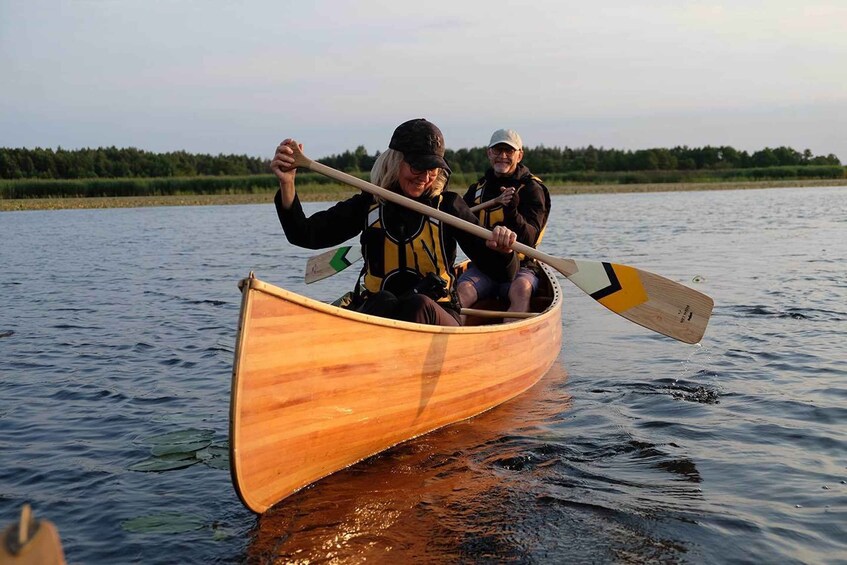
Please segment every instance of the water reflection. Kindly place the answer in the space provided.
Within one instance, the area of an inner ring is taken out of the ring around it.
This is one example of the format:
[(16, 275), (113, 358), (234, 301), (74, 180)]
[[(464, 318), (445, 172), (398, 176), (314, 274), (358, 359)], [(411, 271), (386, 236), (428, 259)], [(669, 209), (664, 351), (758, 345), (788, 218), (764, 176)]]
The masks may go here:
[[(295, 562), (299, 560), (447, 562), (757, 562), (842, 562), (847, 548), (847, 491), (845, 470), (847, 403), (847, 285), (843, 267), (847, 259), (847, 188), (556, 197), (544, 249), (555, 256), (619, 262), (643, 268), (704, 291), (717, 301), (703, 345), (691, 348), (652, 334), (609, 312), (564, 280), (563, 364), (531, 390), (496, 410), (421, 438), (329, 478), (289, 499), (260, 519), (241, 506), (225, 466), (229, 389), (240, 294), (235, 284), (252, 270), (286, 289), (330, 301), (354, 287), (355, 269), (310, 286), (303, 284), (303, 264), (312, 253), (286, 244), (271, 204), (252, 206), (0, 213), (2, 314), (0, 318), (0, 487), (3, 524), (26, 502), (58, 526), (69, 563)], [(169, 433), (213, 429), (212, 444), (194, 452), (193, 433), (177, 446)], [(163, 472), (171, 456), (193, 465)], [(152, 437), (165, 441), (165, 455), (154, 455)], [(147, 460), (153, 472), (129, 470)]]
[[(408, 558), (420, 563), (422, 559), (448, 560), (460, 557), (464, 543), (480, 544), (483, 539), (500, 539), (504, 505), (501, 496), (511, 490), (527, 490), (520, 472), (532, 473), (532, 465), (514, 463), (537, 458), (526, 446), (544, 444), (552, 436), (548, 427), (569, 409), (571, 399), (564, 386), (567, 376), (561, 362), (557, 362), (537, 385), (518, 397), (481, 415), (413, 440), (328, 477), (291, 497), (259, 517), (247, 554), (252, 563), (333, 561), (346, 562)], [(479, 556), (478, 547), (468, 554)]]

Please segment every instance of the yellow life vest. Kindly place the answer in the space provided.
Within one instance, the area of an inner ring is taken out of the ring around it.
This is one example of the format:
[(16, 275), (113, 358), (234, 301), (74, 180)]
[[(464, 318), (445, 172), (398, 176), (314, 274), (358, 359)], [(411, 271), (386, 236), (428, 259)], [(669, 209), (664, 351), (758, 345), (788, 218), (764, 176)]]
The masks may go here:
[[(476, 212), (478, 218), (481, 224), (489, 230), (498, 225), (503, 225), (512, 228), (506, 224), (504, 209), (503, 205), (499, 203), (491, 207), (480, 210)], [(474, 188), (474, 198), (472, 207), (481, 204), (486, 185), (487, 179), (481, 179)], [(539, 232), (535, 242), (530, 245), (536, 249), (541, 242), (546, 228), (546, 223)], [(529, 177), (540, 184), (545, 192), (545, 198), (550, 199), (547, 195), (547, 190), (540, 178), (533, 175)], [(526, 183), (516, 186), (515, 193), (517, 195)], [(523, 254), (517, 253), (518, 258), (522, 262), (526, 259)]]
[[(385, 203), (380, 201), (371, 205), (368, 214), (367, 226), (363, 233), (362, 239), (364, 255), (366, 259), (363, 271), (363, 286), (370, 294), (385, 290), (400, 295), (411, 289), (415, 284), (431, 272), (444, 281), (449, 296), (439, 301), (449, 302), (455, 280), (443, 241), (443, 230), (440, 220), (421, 215), (419, 225), (392, 225), (386, 221), (385, 211)], [(442, 196), (439, 196), (436, 205), (440, 204)]]

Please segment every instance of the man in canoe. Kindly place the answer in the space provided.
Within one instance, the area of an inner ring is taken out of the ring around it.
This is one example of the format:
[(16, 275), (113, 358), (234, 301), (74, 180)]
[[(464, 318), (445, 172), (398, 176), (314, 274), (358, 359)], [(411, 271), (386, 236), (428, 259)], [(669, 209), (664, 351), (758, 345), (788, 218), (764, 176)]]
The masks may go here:
[[(450, 326), (460, 326), (459, 303), (454, 272), (457, 244), (482, 272), (495, 281), (505, 283), (513, 279), (519, 268), (519, 260), (511, 248), (516, 239), (516, 233), (504, 226), (496, 226), (487, 241), (392, 202), (385, 201), (368, 193), (361, 193), (306, 218), (295, 189), (295, 169), (292, 145), (302, 147), (292, 139), (286, 139), (277, 148), (270, 167), (281, 183), (274, 200), (280, 222), (287, 238), (292, 244), (311, 249), (318, 249), (340, 244), (359, 234), (365, 264), (355, 289), (352, 307), (361, 312), (405, 321)], [(441, 130), (423, 118), (405, 122), (396, 128), (391, 138), (388, 149), (379, 156), (371, 172), (372, 183), (477, 225), (478, 221), (459, 194), (444, 190), (451, 171), (444, 157), (445, 146)]]
[[(518, 133), (510, 129), (501, 129), (494, 132), (488, 145), (487, 154), (491, 166), (477, 182), (471, 185), (464, 196), (466, 203), (472, 207), (487, 203), (494, 202), (492, 206), (484, 207), (477, 212), (481, 224), (487, 228), (503, 225), (516, 232), (518, 242), (534, 247), (540, 243), (550, 211), (551, 201), (547, 187), (521, 163), (523, 156), (522, 141)], [(528, 312), (532, 294), (538, 287), (539, 282), (537, 261), (521, 256), (521, 267), (517, 276), (511, 283), (505, 284), (490, 277), (473, 262), (461, 276), (457, 287), (461, 305), (465, 307), (472, 307), (476, 300), (497, 297), (509, 300), (509, 311)]]

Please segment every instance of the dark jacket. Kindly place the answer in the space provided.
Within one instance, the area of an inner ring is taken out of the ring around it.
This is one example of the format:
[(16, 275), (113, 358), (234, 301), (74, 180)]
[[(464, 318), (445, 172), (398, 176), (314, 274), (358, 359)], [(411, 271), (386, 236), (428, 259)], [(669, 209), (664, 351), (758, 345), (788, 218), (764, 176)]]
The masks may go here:
[[(486, 202), (501, 195), (500, 187), (516, 187), (515, 196), (507, 206), (498, 205), (487, 209), (489, 215), (502, 208), (504, 220), (503, 225), (516, 232), (518, 242), (535, 247), (545, 226), (549, 215), (551, 202), (548, 190), (538, 178), (533, 176), (526, 166), (519, 164), (511, 177), (497, 177), (492, 168), (488, 169), (483, 177), (469, 187), (464, 196), (465, 201), (471, 208), (475, 203), (475, 196), (481, 185), (484, 193), (478, 203)], [(494, 226), (485, 226), (490, 229)]]

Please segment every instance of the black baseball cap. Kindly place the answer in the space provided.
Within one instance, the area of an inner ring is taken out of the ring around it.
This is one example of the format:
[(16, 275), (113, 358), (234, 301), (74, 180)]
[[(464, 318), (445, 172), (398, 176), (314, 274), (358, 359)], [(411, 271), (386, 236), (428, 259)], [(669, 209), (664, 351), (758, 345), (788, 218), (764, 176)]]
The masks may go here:
[(452, 173), (444, 157), (445, 149), (443, 135), (437, 126), (423, 118), (418, 118), (403, 123), (395, 129), (389, 144), (389, 148), (402, 152), (405, 160), (414, 168), (420, 170), (426, 170), (440, 168)]

